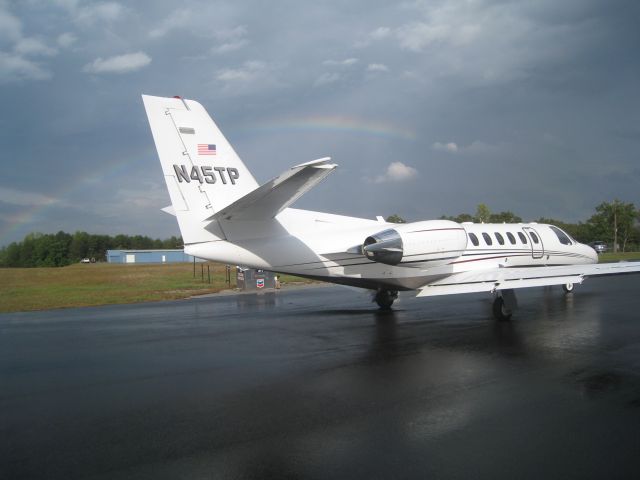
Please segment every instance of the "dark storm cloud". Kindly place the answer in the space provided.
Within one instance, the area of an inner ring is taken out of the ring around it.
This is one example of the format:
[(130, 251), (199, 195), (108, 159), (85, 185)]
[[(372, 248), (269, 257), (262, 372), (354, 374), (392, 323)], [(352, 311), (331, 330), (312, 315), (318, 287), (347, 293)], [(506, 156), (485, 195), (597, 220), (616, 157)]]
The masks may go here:
[(633, 1), (499, 2), (341, 2), (327, 3), (275, 2), (266, 9), (262, 2), (148, 1), (131, 3), (64, 0), (45, 2), (34, 0), (20, 3), (0, 1), (0, 93), (5, 113), (0, 119), (0, 138), (3, 148), (3, 174), (0, 178), (0, 245), (19, 238), (29, 231), (83, 230), (108, 233), (122, 232), (166, 236), (176, 233), (175, 221), (159, 211), (168, 201), (139, 94), (183, 95), (203, 102), (259, 180), (264, 181), (294, 164), (328, 155), (341, 165), (339, 171), (298, 203), (301, 207), (367, 216), (398, 213), (414, 220), (473, 210), (480, 201), (497, 210), (509, 209), (531, 220), (542, 215), (574, 220), (585, 219), (597, 203), (614, 198), (636, 202), (639, 102), (637, 92), (640, 7)]

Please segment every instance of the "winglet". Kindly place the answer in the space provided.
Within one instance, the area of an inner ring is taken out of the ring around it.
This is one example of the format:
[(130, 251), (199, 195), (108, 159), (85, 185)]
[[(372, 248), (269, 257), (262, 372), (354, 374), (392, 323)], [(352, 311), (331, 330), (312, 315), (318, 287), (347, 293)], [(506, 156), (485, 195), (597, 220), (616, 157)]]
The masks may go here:
[(303, 167), (312, 166), (317, 166), (325, 163), (331, 160), (331, 157), (325, 157), (307, 162), (291, 167), (291, 170)]

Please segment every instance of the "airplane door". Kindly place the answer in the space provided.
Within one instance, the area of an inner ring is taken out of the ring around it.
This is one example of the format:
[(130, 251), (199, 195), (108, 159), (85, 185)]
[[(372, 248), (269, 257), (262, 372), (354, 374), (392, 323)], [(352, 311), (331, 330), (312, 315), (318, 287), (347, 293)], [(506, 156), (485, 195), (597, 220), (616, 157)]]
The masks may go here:
[(541, 259), (544, 255), (544, 248), (541, 236), (538, 233), (534, 228), (530, 227), (523, 227), (524, 232), (526, 233), (529, 239), (532, 250), (532, 257), (535, 259)]

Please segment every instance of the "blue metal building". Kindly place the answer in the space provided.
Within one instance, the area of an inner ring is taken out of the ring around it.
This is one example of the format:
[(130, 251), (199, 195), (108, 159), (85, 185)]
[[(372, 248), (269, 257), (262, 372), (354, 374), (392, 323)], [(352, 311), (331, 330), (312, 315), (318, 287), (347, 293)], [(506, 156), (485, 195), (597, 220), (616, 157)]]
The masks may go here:
[[(112, 263), (174, 263), (185, 263), (194, 261), (194, 257), (190, 255), (185, 254), (183, 250), (163, 249), (161, 250), (107, 250), (107, 262)], [(196, 258), (196, 262), (204, 261)]]

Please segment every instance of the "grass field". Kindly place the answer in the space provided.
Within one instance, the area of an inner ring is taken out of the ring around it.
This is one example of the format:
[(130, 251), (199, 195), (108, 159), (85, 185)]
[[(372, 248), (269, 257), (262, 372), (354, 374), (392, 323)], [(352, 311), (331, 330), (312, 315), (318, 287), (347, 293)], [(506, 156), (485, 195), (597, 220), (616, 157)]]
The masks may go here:
[(621, 253), (623, 252), (615, 253), (610, 252), (604, 253), (599, 255), (599, 262), (611, 262), (625, 260), (640, 260), (640, 252), (629, 252)]
[[(97, 305), (131, 303), (186, 298), (194, 295), (217, 292), (229, 288), (225, 282), (225, 266), (213, 263), (196, 265), (196, 277), (193, 276), (193, 264), (133, 265), (97, 263), (99, 264), (78, 264), (60, 268), (22, 268), (0, 269), (0, 312), (13, 312)], [(640, 260), (640, 252), (600, 254), (600, 263), (623, 260)], [(286, 283), (307, 281), (296, 277), (282, 276), (281, 280)], [(211, 283), (207, 283), (207, 264), (211, 275)], [(232, 283), (230, 287), (235, 288), (235, 272), (232, 271)], [(201, 275), (204, 270), (204, 283)]]
[[(12, 268), (0, 269), (0, 312), (10, 312), (97, 305), (131, 303), (186, 298), (194, 295), (217, 292), (229, 288), (225, 282), (225, 266), (219, 264), (196, 264), (196, 276), (193, 275), (193, 264), (133, 265), (97, 263), (98, 264), (78, 264), (60, 268)], [(305, 281), (294, 277), (282, 276), (282, 282)], [(235, 288), (235, 273), (232, 269), (231, 287)], [(207, 283), (207, 265), (211, 275), (211, 284)], [(204, 272), (204, 283), (201, 275), (202, 267)]]

